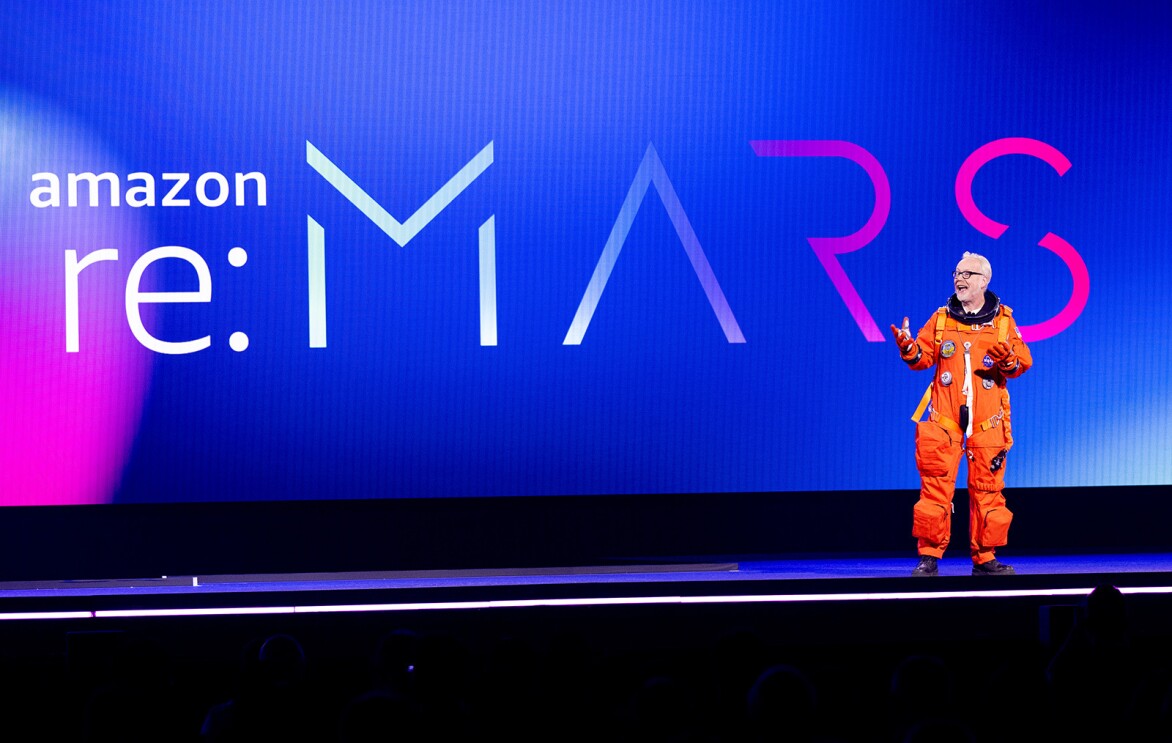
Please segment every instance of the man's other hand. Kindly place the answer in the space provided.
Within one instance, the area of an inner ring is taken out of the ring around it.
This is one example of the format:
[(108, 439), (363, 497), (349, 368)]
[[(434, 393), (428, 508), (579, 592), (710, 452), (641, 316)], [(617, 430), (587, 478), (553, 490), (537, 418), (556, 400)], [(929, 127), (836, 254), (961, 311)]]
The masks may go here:
[(1018, 364), (1017, 358), (1010, 345), (1007, 341), (1000, 341), (989, 348), (988, 354), (1003, 371), (1012, 371)]

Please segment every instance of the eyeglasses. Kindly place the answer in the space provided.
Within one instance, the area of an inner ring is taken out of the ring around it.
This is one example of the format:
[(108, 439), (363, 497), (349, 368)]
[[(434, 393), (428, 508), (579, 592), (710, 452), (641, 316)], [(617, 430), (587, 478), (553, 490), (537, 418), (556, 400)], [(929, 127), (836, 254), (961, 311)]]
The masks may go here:
[(969, 279), (975, 275), (980, 276), (984, 276), (984, 274), (976, 272), (970, 271), (953, 271), (952, 273), (953, 279), (958, 278)]

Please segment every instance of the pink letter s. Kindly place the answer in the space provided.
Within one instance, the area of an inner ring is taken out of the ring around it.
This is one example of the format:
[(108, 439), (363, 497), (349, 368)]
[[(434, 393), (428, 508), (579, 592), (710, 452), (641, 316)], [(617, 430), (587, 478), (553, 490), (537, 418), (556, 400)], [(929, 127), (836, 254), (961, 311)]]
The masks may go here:
[[(1071, 167), (1070, 161), (1058, 150), (1044, 142), (1027, 138), (1004, 138), (986, 144), (976, 150), (967, 158), (958, 171), (955, 188), (956, 201), (965, 219), (980, 232), (994, 239), (999, 238), (1009, 227), (985, 216), (975, 204), (972, 194), (972, 184), (978, 170), (992, 160), (1002, 156), (1015, 154), (1028, 155), (1042, 160), (1048, 164), (1061, 176)], [(1089, 294), (1089, 272), (1079, 253), (1065, 239), (1048, 232), (1039, 242), (1041, 246), (1057, 254), (1066, 265), (1073, 279), (1072, 294), (1065, 307), (1053, 317), (1040, 323), (1020, 328), (1024, 339), (1030, 341), (1053, 337), (1069, 327), (1085, 308)]]

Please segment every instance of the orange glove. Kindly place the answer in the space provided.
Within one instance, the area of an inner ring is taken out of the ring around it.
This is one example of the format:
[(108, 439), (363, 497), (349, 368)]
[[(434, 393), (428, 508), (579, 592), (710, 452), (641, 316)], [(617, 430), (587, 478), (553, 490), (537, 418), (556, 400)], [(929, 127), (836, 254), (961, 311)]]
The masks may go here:
[(915, 339), (910, 335), (909, 324), (909, 319), (904, 317), (902, 327), (897, 328), (893, 323), (891, 326), (892, 333), (896, 343), (900, 350), (901, 356), (905, 357), (909, 357), (914, 353), (915, 347)]
[(1010, 345), (1007, 341), (1000, 341), (989, 348), (988, 353), (1001, 370), (1006, 372), (1011, 371), (1016, 368), (1018, 364), (1018, 360)]

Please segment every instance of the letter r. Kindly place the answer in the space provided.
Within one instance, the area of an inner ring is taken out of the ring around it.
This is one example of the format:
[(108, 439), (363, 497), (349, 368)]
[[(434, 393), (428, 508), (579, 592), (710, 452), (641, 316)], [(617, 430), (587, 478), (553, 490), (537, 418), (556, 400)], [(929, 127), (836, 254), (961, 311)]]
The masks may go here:
[(866, 339), (871, 342), (883, 342), (885, 339), (836, 256), (858, 250), (873, 241), (884, 225), (889, 214), (891, 197), (889, 181), (879, 161), (865, 149), (851, 142), (832, 140), (754, 140), (750, 143), (758, 157), (842, 157), (860, 165), (871, 180), (875, 193), (874, 208), (867, 222), (855, 233), (841, 237), (811, 237), (807, 239), (814, 252)]

